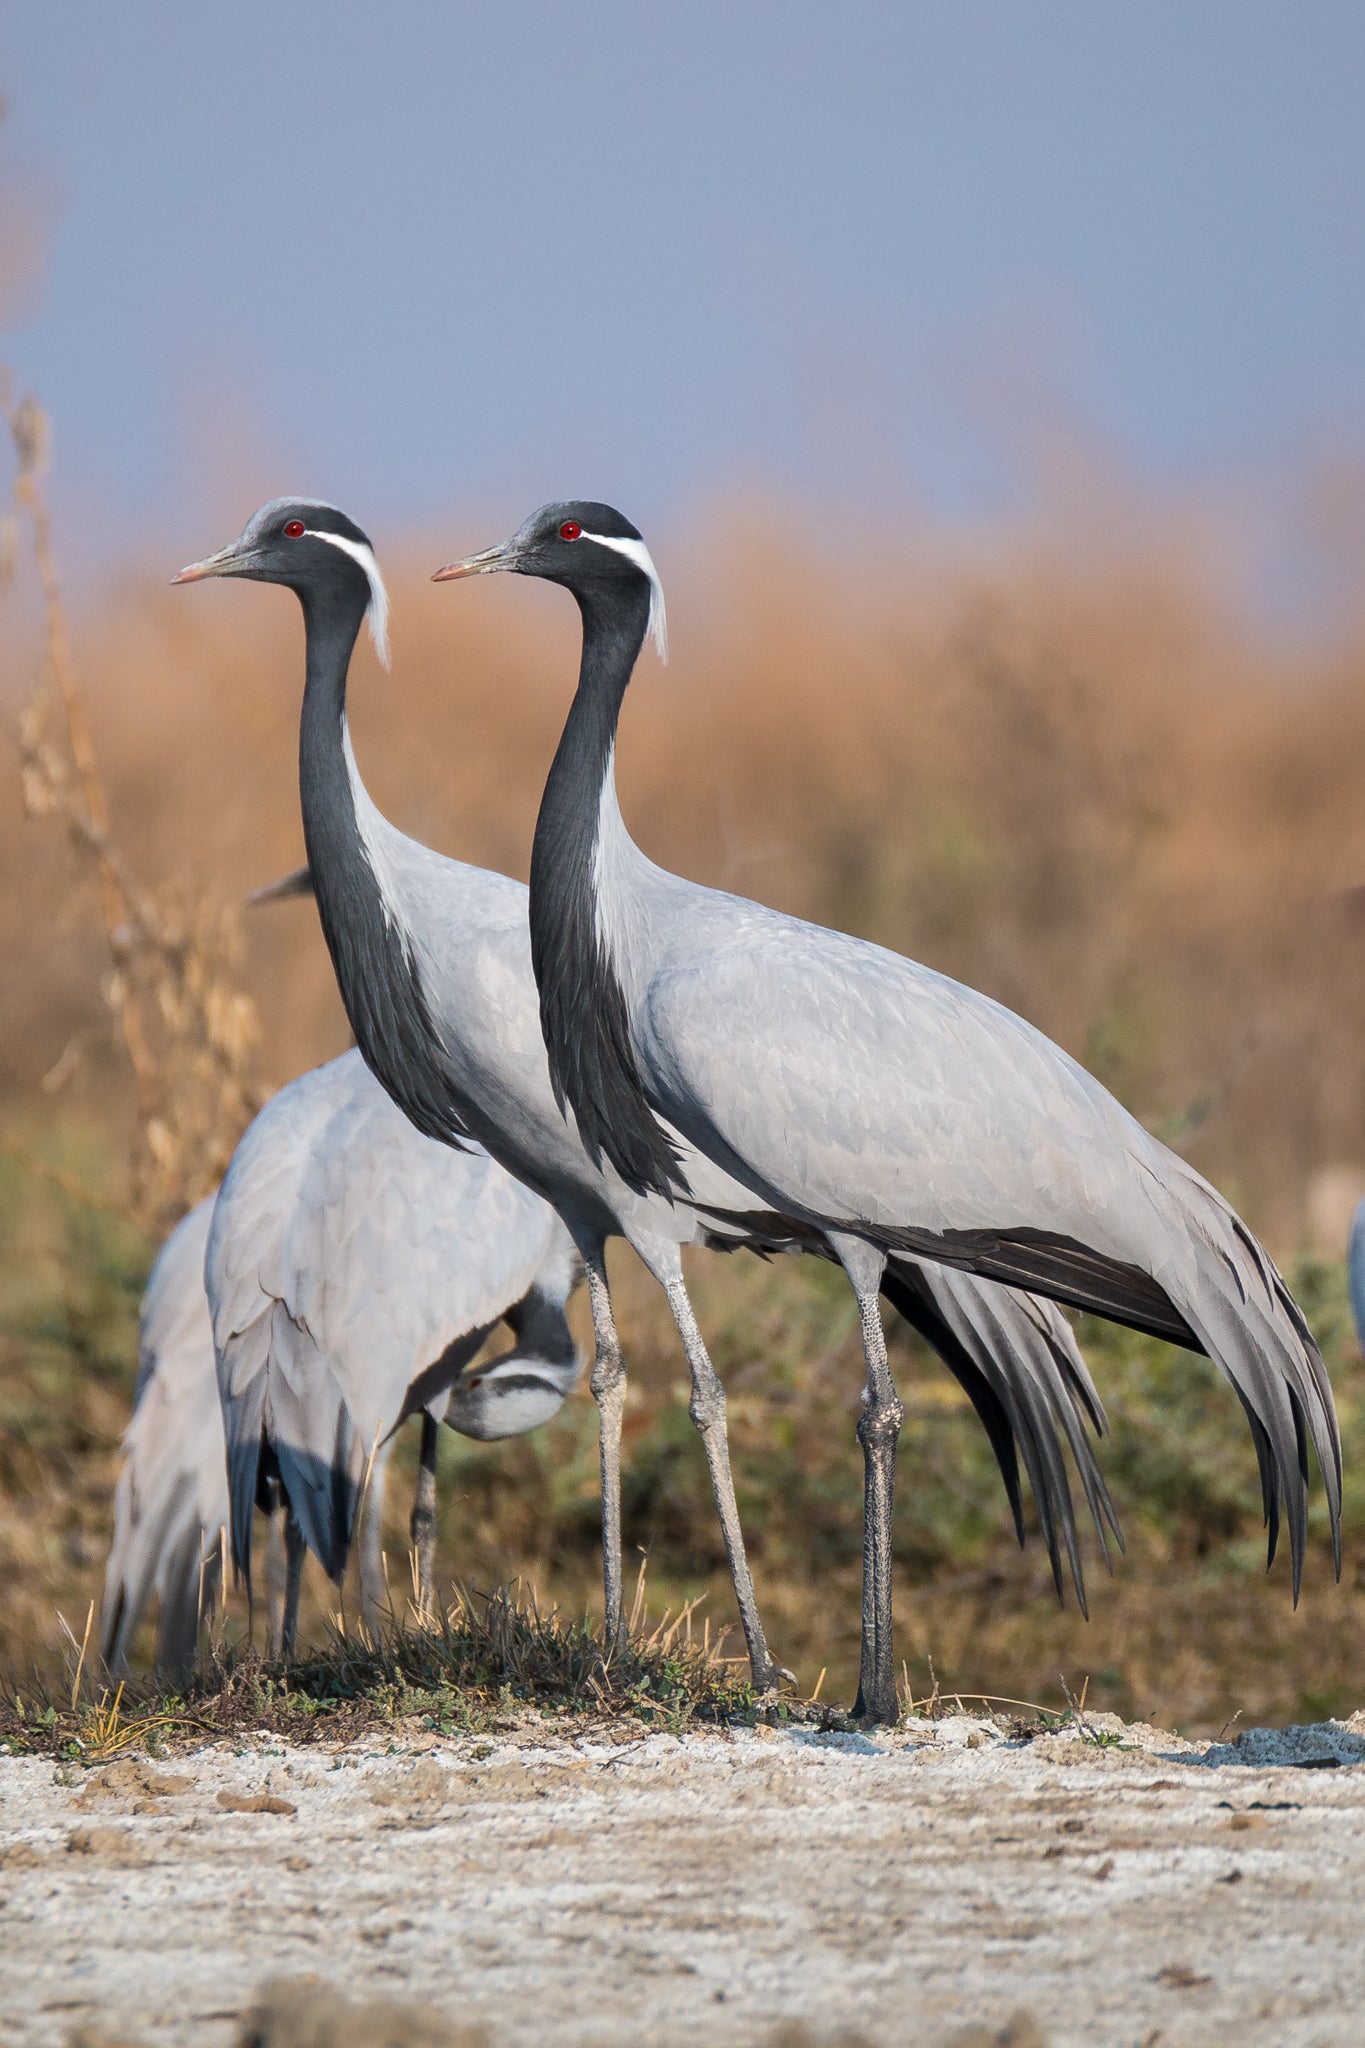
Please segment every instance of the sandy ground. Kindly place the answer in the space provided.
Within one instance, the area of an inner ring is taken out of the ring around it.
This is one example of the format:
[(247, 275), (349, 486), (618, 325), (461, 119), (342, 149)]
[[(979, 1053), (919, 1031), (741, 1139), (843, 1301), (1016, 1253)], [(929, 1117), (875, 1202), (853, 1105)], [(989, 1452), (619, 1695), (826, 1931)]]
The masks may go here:
[(543, 1722), (491, 1738), (294, 1751), (264, 1737), (162, 1762), (126, 1761), (99, 1772), (0, 1758), (0, 2043), (62, 2044), (82, 2025), (151, 2044), (225, 2048), (263, 1980), (312, 1973), (352, 1995), (424, 1998), (456, 2018), (484, 2020), (499, 2043), (718, 2043), (763, 2041), (779, 2021), (799, 2019), (816, 2038), (852, 2031), (873, 2042), (941, 2044), (971, 2022), (995, 2029), (1023, 2010), (1051, 2048), (1354, 2048), (1365, 2039), (1365, 1718), (1203, 1748), (1100, 1718), (1092, 1742), (1067, 1733), (1019, 1745), (962, 1716), (877, 1738), (759, 1729), (673, 1737), (602, 1730), (547, 1743)]

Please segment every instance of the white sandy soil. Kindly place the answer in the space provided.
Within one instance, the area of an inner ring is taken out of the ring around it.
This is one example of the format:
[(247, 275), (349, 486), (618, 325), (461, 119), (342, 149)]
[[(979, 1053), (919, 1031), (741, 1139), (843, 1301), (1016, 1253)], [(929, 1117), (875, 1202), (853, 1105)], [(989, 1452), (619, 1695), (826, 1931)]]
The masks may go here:
[(255, 1738), (164, 1761), (129, 1760), (97, 1772), (0, 1757), (0, 2044), (63, 2044), (81, 2025), (149, 2044), (227, 2048), (262, 1981), (312, 1973), (353, 1996), (417, 1997), (518, 2044), (747, 2044), (796, 2019), (817, 2039), (851, 2031), (872, 2042), (940, 2044), (971, 2022), (996, 2029), (1022, 2010), (1052, 2048), (1350, 2048), (1365, 2042), (1365, 1717), (1210, 1747), (1096, 1717), (1089, 1729), (1014, 1744), (990, 1723), (962, 1716), (873, 1738), (764, 1728), (669, 1737), (606, 1727), (552, 1740), (539, 1720), (486, 1739), (382, 1741), (335, 1751)]

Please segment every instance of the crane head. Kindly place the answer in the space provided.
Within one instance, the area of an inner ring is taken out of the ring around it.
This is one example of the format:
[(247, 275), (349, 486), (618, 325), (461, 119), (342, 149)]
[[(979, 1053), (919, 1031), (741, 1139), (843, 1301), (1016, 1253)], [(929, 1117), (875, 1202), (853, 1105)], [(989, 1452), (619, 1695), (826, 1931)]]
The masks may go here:
[(280, 497), (259, 508), (236, 541), (212, 555), (181, 570), (172, 580), (175, 585), (216, 577), (233, 577), (283, 584), (309, 600), (361, 601), (379, 659), (388, 666), (388, 598), (370, 539), (345, 513), (320, 501)]
[(530, 1432), (553, 1418), (580, 1375), (580, 1360), (575, 1352), (565, 1359), (548, 1359), (516, 1352), (465, 1372), (453, 1385), (443, 1420), (458, 1433), (486, 1442)]
[(558, 501), (539, 508), (508, 541), (436, 571), (432, 580), (438, 582), (503, 571), (536, 576), (564, 585), (583, 601), (633, 590), (649, 597), (648, 627), (661, 660), (667, 660), (666, 616), (661, 581), (650, 553), (638, 530), (613, 507), (592, 501)]

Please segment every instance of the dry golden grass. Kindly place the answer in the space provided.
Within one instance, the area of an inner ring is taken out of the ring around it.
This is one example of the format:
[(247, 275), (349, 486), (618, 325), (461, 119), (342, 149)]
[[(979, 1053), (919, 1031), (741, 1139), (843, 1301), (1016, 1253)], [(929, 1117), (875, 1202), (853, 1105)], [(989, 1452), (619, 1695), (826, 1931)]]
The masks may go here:
[[(648, 851), (677, 868), (901, 947), (1002, 997), (1088, 1062), (1147, 1120), (1188, 1147), (1283, 1251), (1299, 1242), (1332, 1170), (1365, 1179), (1365, 1096), (1359, 1087), (1365, 920), (1343, 893), (1365, 880), (1365, 634), (1324, 654), (1272, 647), (1190, 556), (1065, 554), (1025, 541), (991, 561), (943, 569), (930, 586), (911, 547), (835, 565), (748, 515), (668, 549), (675, 665), (643, 671), (627, 706), (620, 769), (624, 805)], [(294, 760), (302, 633), (293, 598), (274, 589), (165, 589), (165, 564), (146, 564), (73, 630), (117, 839), (134, 870), (206, 902), (228, 904), (301, 858)], [(361, 650), (353, 690), (356, 745), (376, 796), (406, 828), (461, 857), (524, 874), (536, 802), (573, 678), (577, 619), (559, 592), (523, 584), (432, 589), (425, 574), (448, 548), (484, 535), (478, 519), (391, 557), (397, 660), (390, 678)], [(116, 1131), (134, 1106), (101, 1009), (102, 945), (87, 876), (53, 833), (22, 819), (16, 787), (0, 814), (0, 859), (17, 882), (0, 906), (0, 1108), (21, 1115), (73, 1039), (86, 1053), (68, 1097)], [(262, 1064), (277, 1081), (341, 1047), (347, 1034), (311, 908), (261, 910), (248, 920), (245, 984), (262, 1017)], [(23, 632), (10, 618), (5, 672), (23, 674)]]
[[(105, 1009), (114, 1020), (137, 1095), (123, 1205), (130, 1217), (152, 1230), (165, 1231), (221, 1178), (241, 1132), (265, 1099), (251, 1075), (258, 1025), (254, 1004), (236, 983), (240, 919), (235, 905), (206, 901), (174, 878), (163, 886), (145, 888), (120, 847), (72, 653), (43, 485), (50, 442), (47, 418), (32, 398), (17, 401), (0, 382), (0, 408), (8, 425), (16, 465), (10, 519), (25, 523), (42, 600), (42, 642), (35, 675), (15, 733), (24, 814), (62, 825), (73, 858), (97, 887), (108, 960), (99, 987)], [(77, 1030), (41, 1081), (50, 1094), (80, 1069), (87, 1030)]]

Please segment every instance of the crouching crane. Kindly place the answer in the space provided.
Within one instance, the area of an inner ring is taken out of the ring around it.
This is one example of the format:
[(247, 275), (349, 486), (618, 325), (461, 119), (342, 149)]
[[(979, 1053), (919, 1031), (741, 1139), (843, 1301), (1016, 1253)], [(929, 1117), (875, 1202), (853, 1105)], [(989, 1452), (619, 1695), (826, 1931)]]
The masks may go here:
[[(289, 1654), (294, 1643), (303, 1552), (310, 1547), (333, 1579), (343, 1574), (366, 1486), (361, 1597), (371, 1621), (384, 1603), (379, 1537), (385, 1471), (395, 1432), (407, 1417), (421, 1415), (422, 1445), (411, 1527), (422, 1610), (430, 1603), (435, 1543), (438, 1424), (483, 1441), (529, 1432), (557, 1413), (580, 1367), (564, 1309), (579, 1275), (576, 1254), (554, 1212), (477, 1148), (457, 1153), (417, 1133), (352, 1051), (282, 1088), (244, 1134), (220, 1190), (186, 1215), (165, 1243), (145, 1289), (140, 1327), (140, 1370), (116, 1503), (103, 1606), (102, 1647), (110, 1666), (122, 1666), (151, 1597), (160, 1599), (158, 1663), (179, 1670), (191, 1663), (201, 1620), (216, 1596), (225, 1542), (248, 1576), (255, 1506), (284, 1512), (286, 1579), (272, 1622), (272, 1648)], [(515, 1348), (471, 1369), (471, 1363), (498, 1322), (510, 1324)]]

